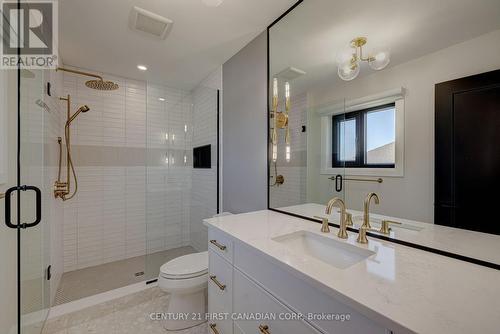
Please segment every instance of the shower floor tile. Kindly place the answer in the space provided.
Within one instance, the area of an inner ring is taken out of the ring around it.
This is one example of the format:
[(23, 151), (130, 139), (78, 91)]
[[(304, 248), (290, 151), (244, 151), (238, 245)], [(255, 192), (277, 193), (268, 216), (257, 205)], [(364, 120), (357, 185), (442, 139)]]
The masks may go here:
[[(146, 256), (140, 256), (73, 271), (69, 272), (63, 274), (57, 291), (53, 305), (60, 305), (69, 302), (126, 286), (143, 281), (157, 278), (161, 265), (174, 258), (184, 255), (196, 252), (192, 246), (188, 246), (155, 253)], [(136, 277), (136, 273), (145, 273)]]

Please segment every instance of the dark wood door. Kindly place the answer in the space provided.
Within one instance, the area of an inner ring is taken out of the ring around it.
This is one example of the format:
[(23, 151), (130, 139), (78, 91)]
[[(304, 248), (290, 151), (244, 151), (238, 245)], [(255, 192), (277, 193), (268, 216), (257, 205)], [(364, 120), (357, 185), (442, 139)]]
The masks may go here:
[(437, 224), (489, 233), (500, 234), (500, 197), (498, 193), (500, 189), (500, 70), (494, 71), (437, 84), (435, 88), (435, 222)]

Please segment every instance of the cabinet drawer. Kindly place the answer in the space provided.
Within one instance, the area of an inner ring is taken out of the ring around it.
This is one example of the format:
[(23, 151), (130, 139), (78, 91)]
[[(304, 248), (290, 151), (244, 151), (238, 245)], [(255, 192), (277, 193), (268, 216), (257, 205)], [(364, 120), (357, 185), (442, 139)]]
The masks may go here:
[(254, 249), (240, 243), (236, 243), (234, 250), (234, 259), (235, 273), (240, 270), (253, 280), (265, 287), (268, 292), (277, 298), (286, 305), (292, 306), (296, 311), (306, 315), (311, 313), (320, 315), (321, 313), (349, 315), (349, 321), (339, 321), (333, 320), (313, 319), (308, 321), (325, 333), (362, 334), (383, 334), (387, 333), (387, 329), (346, 305), (340, 302), (316, 288), (310, 285), (292, 272), (274, 263), (261, 254)]
[[(235, 269), (234, 274), (234, 285), (233, 290), (234, 296), (235, 328), (239, 327), (243, 333), (260, 333), (264, 334), (268, 333), (277, 334), (320, 334), (315, 329), (303, 321), (297, 318), (297, 314), (290, 310), (247, 278), (239, 271)], [(239, 319), (243, 314), (261, 318), (253, 319)]]
[(214, 251), (217, 254), (221, 256), (229, 262), (232, 263), (233, 261), (233, 244), (232, 239), (223, 233), (212, 228), (210, 228), (208, 232), (208, 245), (209, 249)]
[[(232, 274), (233, 270), (232, 266), (228, 263), (220, 256), (216, 254), (214, 250), (209, 250), (208, 295), (208, 310), (210, 315), (229, 314), (227, 320), (221, 320), (217, 319), (209, 320), (209, 324), (212, 323), (216, 325), (216, 329), (219, 334), (228, 334), (232, 333), (232, 321), (230, 318), (230, 314), (232, 311), (232, 301), (233, 283)], [(218, 333), (209, 328), (209, 332)]]

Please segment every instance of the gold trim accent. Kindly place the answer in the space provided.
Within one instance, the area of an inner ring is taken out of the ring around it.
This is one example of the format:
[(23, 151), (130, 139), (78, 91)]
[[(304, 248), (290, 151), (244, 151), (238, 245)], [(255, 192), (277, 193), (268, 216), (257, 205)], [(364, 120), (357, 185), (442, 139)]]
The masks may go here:
[(361, 225), (367, 229), (371, 229), (371, 227), (369, 217), (369, 212), (371, 199), (373, 198), (375, 202), (375, 204), (379, 205), (379, 198), (377, 194), (372, 192), (366, 196), (364, 203), (363, 225)]
[(6, 198), (5, 197), (5, 193), (0, 193), (0, 199)]
[(382, 220), (381, 225), (381, 227), (379, 231), (377, 231), (383, 234), (387, 234), (388, 235), (390, 233), (391, 229), (389, 225), (392, 224), (403, 225), (401, 224), (403, 223), (394, 221), (386, 220)]
[(282, 112), (277, 112), (277, 116), (276, 123), (278, 129), (281, 129), (288, 128), (289, 119), (288, 118), (288, 114), (286, 114)]
[(69, 69), (61, 67), (57, 67), (55, 71), (63, 71), (80, 75), (85, 76), (92, 77), (97, 79), (99, 80), (90, 80), (85, 83), (85, 85), (89, 88), (99, 90), (109, 91), (110, 90), (115, 90), (119, 88), (119, 85), (111, 81), (105, 81), (102, 76), (97, 75), (95, 74), (77, 70)]
[(363, 46), (367, 43), (367, 38), (365, 37), (357, 37), (350, 41), (350, 43), (351, 47), (355, 48), (359, 48)]
[(329, 233), (330, 231), (328, 218), (326, 217), (317, 216), (313, 216), (313, 218), (320, 219), (322, 222), (321, 232), (324, 233)]
[[(381, 178), (371, 179), (355, 178), (351, 178), (347, 177), (342, 179), (345, 181), (353, 181), (370, 182), (383, 183), (383, 179)], [(335, 180), (335, 176), (333, 176), (328, 179), (332, 180)]]
[(210, 275), (212, 276), (209, 276), (212, 281), (218, 286), (220, 290), (224, 291), (226, 287), (227, 286), (223, 284), (218, 281), (215, 275)]
[(262, 334), (271, 334), (271, 332), (269, 330), (269, 326), (267, 325), (259, 325), (259, 329)]
[(218, 240), (210, 240), (210, 243), (214, 245), (219, 248), (219, 249), (223, 251), (226, 250), (227, 247), (226, 246), (221, 244), (216, 241)]
[(337, 197), (333, 197), (328, 203), (325, 212), (325, 214), (330, 215), (333, 207), (335, 206), (339, 207), (341, 211), (340, 214), (340, 222), (339, 231), (337, 235), (339, 238), (343, 239), (347, 239), (348, 237), (347, 231), (346, 216), (346, 208), (345, 204), (343, 200)]
[(213, 333), (215, 334), (219, 334), (218, 330), (216, 328), (216, 324), (214, 323), (210, 323), (209, 326)]
[(363, 244), (367, 244), (368, 242), (367, 235), (366, 237), (367, 229), (365, 226), (361, 226), (359, 230), (359, 233), (356, 241), (359, 243)]
[(346, 212), (346, 216), (345, 221), (346, 219), (346, 225), (349, 226), (353, 226), (352, 213)]

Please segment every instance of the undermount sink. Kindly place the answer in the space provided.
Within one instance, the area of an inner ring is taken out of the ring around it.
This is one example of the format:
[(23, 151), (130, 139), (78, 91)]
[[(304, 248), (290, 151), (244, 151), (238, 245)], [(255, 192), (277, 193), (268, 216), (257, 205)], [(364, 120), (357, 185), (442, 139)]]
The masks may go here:
[(307, 231), (299, 231), (276, 237), (271, 239), (286, 246), (299, 255), (304, 255), (312, 257), (325, 263), (340, 269), (345, 269), (375, 254), (375, 252), (357, 247), (344, 242), (329, 238)]

